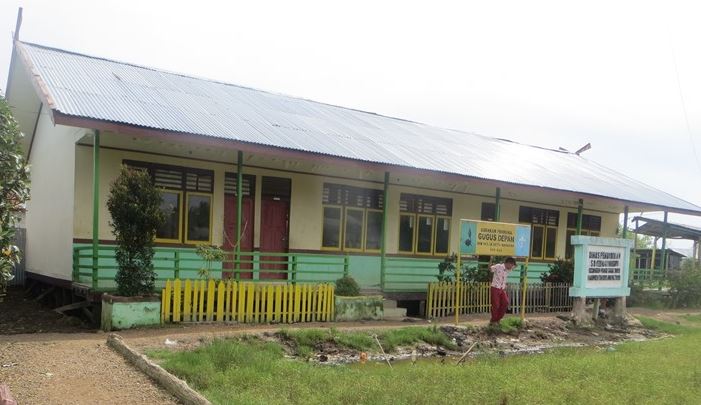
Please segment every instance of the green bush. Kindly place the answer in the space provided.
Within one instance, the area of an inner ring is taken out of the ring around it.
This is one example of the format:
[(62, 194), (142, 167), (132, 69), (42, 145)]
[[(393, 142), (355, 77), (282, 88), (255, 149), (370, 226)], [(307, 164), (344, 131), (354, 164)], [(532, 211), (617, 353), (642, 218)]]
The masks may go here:
[[(473, 283), (480, 282), (487, 282), (491, 281), (491, 273), (489, 270), (487, 265), (474, 265), (462, 264), (460, 279), (463, 282), (469, 282)], [(438, 265), (438, 269), (439, 273), (436, 276), (439, 282), (453, 282), (455, 275), (457, 255), (453, 253), (449, 256), (445, 257)]]
[(679, 270), (670, 270), (668, 273), (668, 278), (670, 285), (670, 291), (672, 302), (672, 306), (676, 308), (681, 307), (695, 307), (701, 305), (701, 265), (696, 259), (688, 258), (683, 260)]
[(0, 253), (0, 296), (4, 295), (7, 284), (13, 279), (13, 270), (21, 259), (21, 253), (17, 247), (12, 244), (15, 234), (15, 228), (21, 214), (24, 210), (24, 204), (29, 198), (29, 169), (25, 162), (21, 149), (20, 142), (22, 135), (5, 99), (0, 96)]
[(198, 271), (198, 276), (203, 279), (210, 279), (211, 277), (212, 266), (213, 262), (221, 262), (225, 256), (224, 251), (220, 247), (212, 245), (203, 244), (199, 244), (196, 249), (196, 254), (205, 261), (206, 265), (205, 267), (201, 267)]
[(574, 266), (573, 261), (559, 258), (553, 263), (548, 265), (549, 269), (548, 271), (540, 275), (541, 281), (544, 283), (565, 283), (572, 284), (574, 275)]
[(632, 307), (644, 307), (654, 309), (663, 309), (671, 306), (669, 295), (663, 291), (653, 290), (645, 290), (642, 286), (636, 285), (632, 285), (630, 294), (626, 301), (627, 306)]
[(335, 281), (336, 286), (335, 295), (340, 296), (356, 296), (360, 295), (360, 288), (358, 284), (351, 276), (345, 276)]
[(107, 204), (108, 209), (111, 215), (111, 224), (117, 242), (116, 259), (119, 268), (115, 277), (117, 285), (117, 294), (125, 296), (133, 296), (153, 293), (155, 279), (155, 274), (152, 261), (154, 253), (153, 247), (157, 229), (164, 221), (164, 216), (160, 208), (161, 196), (159, 191), (152, 182), (148, 173), (144, 171), (133, 169), (123, 166), (118, 178), (112, 183)]

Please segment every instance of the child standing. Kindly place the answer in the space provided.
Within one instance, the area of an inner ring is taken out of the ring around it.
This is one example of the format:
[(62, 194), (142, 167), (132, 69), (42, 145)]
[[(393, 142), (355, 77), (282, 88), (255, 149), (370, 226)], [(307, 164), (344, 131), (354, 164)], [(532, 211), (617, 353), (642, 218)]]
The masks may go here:
[(516, 260), (512, 257), (507, 257), (503, 263), (492, 265), (489, 268), (493, 275), (490, 291), (491, 295), (491, 315), (490, 324), (498, 324), (505, 314), (509, 304), (509, 299), (505, 291), (506, 285), (506, 278), (508, 274), (516, 265)]

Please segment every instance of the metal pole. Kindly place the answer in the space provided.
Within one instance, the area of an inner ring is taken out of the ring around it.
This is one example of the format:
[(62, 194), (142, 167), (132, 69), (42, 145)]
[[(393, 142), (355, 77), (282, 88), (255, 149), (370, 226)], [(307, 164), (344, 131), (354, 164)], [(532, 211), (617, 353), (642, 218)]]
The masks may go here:
[(95, 130), (94, 136), (93, 153), (93, 200), (92, 253), (92, 288), (97, 290), (98, 284), (98, 271), (99, 239), (99, 201), (100, 197), (99, 192), (99, 184), (100, 172), (99, 168), (100, 148), (100, 134), (99, 130)]
[(500, 207), (501, 191), (499, 187), (496, 188), (495, 208), (495, 220), (496, 222), (500, 221)]
[(581, 235), (582, 227), (583, 207), (583, 199), (579, 199), (578, 205), (577, 218), (577, 222), (576, 233), (577, 235)]
[(624, 209), (623, 229), (622, 230), (622, 238), (625, 239), (627, 235), (627, 226), (629, 210), (628, 206), (625, 206)]
[(237, 157), (237, 182), (236, 189), (237, 205), (236, 220), (237, 218), (236, 235), (237, 241), (235, 247), (235, 258), (236, 280), (240, 279), (241, 249), (241, 240), (242, 236), (241, 234), (242, 210), (243, 192), (242, 188), (243, 182), (243, 176), (242, 172), (243, 166), (243, 152), (238, 150)]
[(384, 291), (385, 287), (386, 255), (386, 235), (387, 221), (388, 199), (388, 190), (390, 174), (387, 170), (384, 175), (383, 202), (382, 220), (381, 237), (381, 282), (381, 290)]

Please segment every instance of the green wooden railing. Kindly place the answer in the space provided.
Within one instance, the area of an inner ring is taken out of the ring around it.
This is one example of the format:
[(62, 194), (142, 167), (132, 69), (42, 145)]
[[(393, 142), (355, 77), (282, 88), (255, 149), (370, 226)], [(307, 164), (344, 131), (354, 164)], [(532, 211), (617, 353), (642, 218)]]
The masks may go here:
[[(224, 276), (254, 282), (302, 282), (306, 283), (321, 282), (331, 282), (349, 273), (349, 256), (339, 255), (297, 253), (242, 252), (237, 259), (235, 252), (226, 252), (223, 261), (213, 262), (210, 269), (208, 263), (198, 256), (193, 249), (155, 248), (153, 262), (156, 275), (156, 287), (162, 288), (166, 280), (180, 278), (198, 279), (200, 269), (208, 268), (210, 278), (219, 279)], [(118, 268), (116, 262), (114, 246), (99, 246), (97, 256), (94, 265), (92, 246), (74, 246), (73, 253), (73, 281), (88, 286), (96, 291), (111, 291), (116, 289), (115, 276)]]
[[(427, 291), (428, 283), (434, 283), (438, 281), (437, 276), (439, 274), (438, 265), (442, 260), (434, 258), (417, 258), (389, 257), (386, 260), (385, 271), (385, 283), (381, 289), (386, 292), (420, 292)], [(547, 264), (539, 263), (533, 263), (529, 264), (528, 283), (540, 283), (540, 274), (547, 269)], [(463, 260), (461, 264), (471, 267), (479, 265), (485, 266), (489, 264), (488, 262), (479, 262), (476, 260)], [(520, 276), (518, 271), (514, 271), (509, 277), (509, 282), (518, 282)], [(522, 269), (524, 266), (518, 266)]]

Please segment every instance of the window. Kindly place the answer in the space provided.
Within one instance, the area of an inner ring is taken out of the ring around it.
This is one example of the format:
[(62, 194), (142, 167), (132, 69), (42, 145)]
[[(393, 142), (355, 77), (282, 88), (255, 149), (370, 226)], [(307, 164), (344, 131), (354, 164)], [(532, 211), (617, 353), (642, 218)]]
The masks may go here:
[(168, 191), (164, 190), (160, 193), (162, 198), (160, 208), (164, 214), (165, 220), (164, 222), (157, 231), (157, 238), (166, 241), (180, 242), (180, 235), (181, 199), (182, 193), (178, 191)]
[(212, 209), (211, 204), (211, 195), (189, 193), (187, 196), (187, 230), (186, 241), (190, 243), (210, 242), (211, 216)]
[(484, 221), (495, 221), (496, 219), (496, 204), (494, 203), (487, 202), (483, 202), (481, 206), (481, 220)]
[(443, 255), (449, 252), (450, 225), (452, 210), (452, 200), (448, 199), (418, 195), (402, 193), (400, 197), (399, 242), (399, 252), (426, 255)]
[(379, 251), (382, 243), (383, 201), (383, 190), (368, 189), (338, 184), (325, 183), (322, 196), (323, 214), (322, 249), (334, 249), (350, 251)]
[[(592, 215), (583, 214), (582, 219), (581, 234), (588, 236), (599, 236), (601, 228), (601, 217)], [(574, 249), (571, 243), (571, 236), (576, 235), (577, 221), (578, 214), (570, 212), (567, 218), (566, 245), (566, 259), (572, 259), (574, 255)]]
[(211, 241), (213, 171), (125, 160), (123, 163), (131, 167), (146, 170), (150, 175), (154, 183), (161, 191), (161, 209), (165, 217), (165, 223), (156, 231), (156, 240), (160, 242), (181, 243), (207, 243)]
[(557, 229), (559, 222), (559, 211), (532, 207), (521, 206), (519, 209), (519, 222), (532, 224), (531, 253), (531, 258), (536, 259), (555, 259), (557, 239)]

